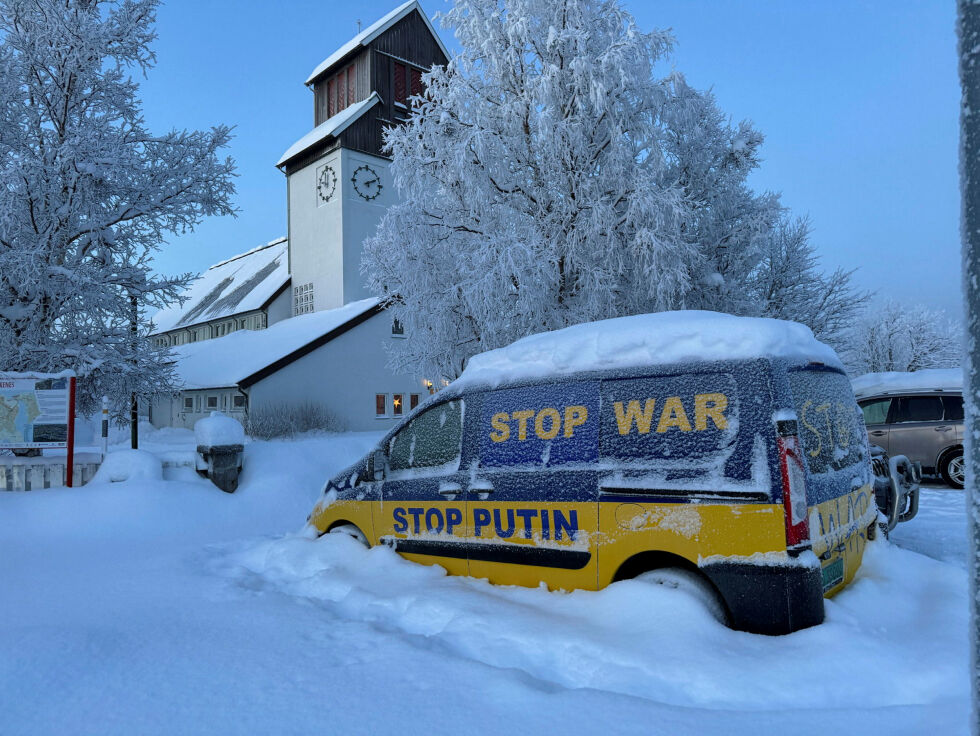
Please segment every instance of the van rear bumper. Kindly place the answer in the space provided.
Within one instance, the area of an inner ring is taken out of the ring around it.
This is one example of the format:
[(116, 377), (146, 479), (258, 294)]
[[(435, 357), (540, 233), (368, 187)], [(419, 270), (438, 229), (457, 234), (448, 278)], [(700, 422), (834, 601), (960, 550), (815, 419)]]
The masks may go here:
[(720, 561), (700, 568), (719, 591), (728, 609), (731, 627), (738, 630), (767, 635), (781, 635), (819, 624), (824, 620), (824, 602), (820, 567), (768, 565)]

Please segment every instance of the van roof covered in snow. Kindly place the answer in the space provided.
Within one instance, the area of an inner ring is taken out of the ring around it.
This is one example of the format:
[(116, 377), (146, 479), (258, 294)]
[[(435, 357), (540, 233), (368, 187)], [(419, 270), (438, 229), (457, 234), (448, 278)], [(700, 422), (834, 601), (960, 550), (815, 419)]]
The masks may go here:
[(617, 318), (577, 325), (555, 331), (528, 336), (508, 346), (473, 356), (460, 378), (453, 382), (453, 388), (475, 384), (491, 385), (592, 371), (723, 360), (745, 360), (766, 357), (783, 357), (823, 363), (836, 368), (843, 368), (833, 349), (817, 340), (809, 328), (799, 323), (774, 319), (741, 317), (706, 311), (674, 311)]

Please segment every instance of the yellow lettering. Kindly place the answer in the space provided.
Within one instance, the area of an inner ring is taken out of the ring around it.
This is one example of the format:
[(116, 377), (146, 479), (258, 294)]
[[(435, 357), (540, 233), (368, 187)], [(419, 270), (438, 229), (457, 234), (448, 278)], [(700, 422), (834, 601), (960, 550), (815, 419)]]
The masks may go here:
[(656, 431), (658, 433), (665, 433), (670, 427), (676, 427), (686, 432), (691, 431), (691, 426), (682, 403), (679, 397), (675, 396), (666, 398), (664, 405)]
[(573, 436), (574, 428), (583, 424), (588, 420), (588, 411), (585, 406), (577, 405), (566, 407), (564, 411), (564, 437), (569, 438)]
[(720, 393), (709, 393), (705, 394), (696, 394), (694, 398), (695, 402), (695, 426), (698, 431), (703, 431), (707, 429), (707, 421), (710, 417), (716, 428), (722, 430), (727, 429), (727, 420), (724, 414), (728, 404), (727, 396)]
[(509, 416), (507, 412), (502, 412), (493, 415), (491, 419), (491, 424), (494, 430), (490, 434), (490, 439), (494, 442), (500, 442), (505, 441), (510, 437)]
[[(561, 416), (557, 410), (553, 408), (544, 408), (540, 410), (535, 419), (535, 432), (539, 439), (546, 440), (554, 439), (557, 435), (561, 427)], [(546, 431), (544, 428), (544, 422), (545, 418), (550, 418), (550, 427)]]
[(512, 412), (512, 419), (518, 420), (518, 439), (522, 441), (527, 439), (527, 421), (534, 416), (535, 412), (532, 410), (520, 410)]
[(630, 433), (635, 421), (639, 434), (649, 434), (656, 399), (652, 398), (647, 398), (643, 409), (641, 412), (639, 400), (630, 400), (624, 412), (623, 402), (614, 402), (614, 407), (618, 430), (621, 435), (626, 435)]
[(819, 431), (811, 424), (807, 421), (807, 411), (813, 403), (812, 400), (807, 400), (802, 407), (800, 419), (804, 426), (808, 429), (815, 435), (817, 442), (817, 447), (808, 451), (808, 454), (812, 457), (817, 457), (822, 450), (822, 438)]

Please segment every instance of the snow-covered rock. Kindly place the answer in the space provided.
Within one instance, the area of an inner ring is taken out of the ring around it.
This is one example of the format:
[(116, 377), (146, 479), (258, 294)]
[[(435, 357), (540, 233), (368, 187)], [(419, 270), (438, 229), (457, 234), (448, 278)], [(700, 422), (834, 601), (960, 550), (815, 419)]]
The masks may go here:
[(198, 446), (244, 445), (245, 435), (243, 427), (239, 421), (219, 411), (213, 411), (209, 417), (202, 418), (195, 423), (194, 430), (195, 436)]
[(112, 483), (128, 481), (147, 481), (162, 480), (162, 463), (156, 455), (143, 450), (126, 449), (108, 453), (91, 483)]

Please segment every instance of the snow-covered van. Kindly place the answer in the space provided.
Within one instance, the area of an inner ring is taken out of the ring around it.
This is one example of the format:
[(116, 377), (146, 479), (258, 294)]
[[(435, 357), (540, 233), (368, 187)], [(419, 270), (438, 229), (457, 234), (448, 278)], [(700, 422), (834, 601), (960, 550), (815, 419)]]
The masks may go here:
[(592, 589), (637, 576), (688, 588), (706, 599), (729, 625), (747, 631), (778, 635), (822, 622), (825, 597), (837, 593), (852, 580), (876, 521), (868, 447), (860, 411), (837, 356), (800, 324), (703, 312), (675, 312), (602, 321), (533, 336), (473, 358), (462, 377), (421, 405), (366, 458), (328, 482), (309, 519), (319, 532), (344, 531), (371, 545), (387, 544), (412, 561), (442, 565), (449, 572), (505, 584)]

